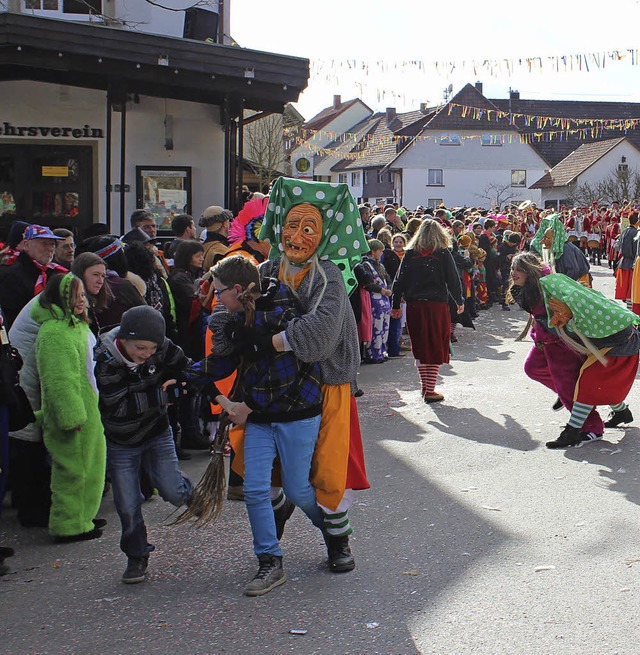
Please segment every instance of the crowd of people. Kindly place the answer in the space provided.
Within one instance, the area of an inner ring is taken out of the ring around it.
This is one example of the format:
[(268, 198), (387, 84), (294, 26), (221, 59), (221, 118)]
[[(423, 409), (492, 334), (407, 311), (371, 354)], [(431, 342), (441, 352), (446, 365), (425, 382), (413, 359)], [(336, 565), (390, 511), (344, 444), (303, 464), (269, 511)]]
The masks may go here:
[[(21, 526), (46, 528), (58, 544), (101, 538), (106, 521), (98, 516), (103, 496), (111, 491), (122, 528), (120, 548), (128, 558), (123, 583), (143, 582), (152, 550), (142, 515), (143, 501), (155, 492), (177, 507), (193, 503), (193, 485), (178, 466), (192, 448), (207, 449), (222, 411), (232, 421), (228, 499), (245, 500), (259, 569), (244, 591), (249, 596), (261, 596), (286, 581), (280, 539), (295, 506), (300, 507), (324, 537), (331, 572), (353, 570), (349, 510), (358, 490), (369, 488), (355, 399), (365, 392), (356, 385), (359, 366), (414, 354), (421, 399), (428, 404), (445, 401), (436, 389), (440, 365), (449, 363), (458, 324), (472, 329), (483, 311), (497, 303), (506, 312), (517, 302), (531, 317), (533, 347), (525, 363), (525, 374), (553, 390), (571, 417), (558, 438), (546, 444), (550, 449), (579, 446), (602, 437), (604, 427), (627, 424), (634, 419), (625, 401), (638, 368), (640, 296), (637, 213), (628, 203), (542, 211), (530, 202), (493, 211), (463, 207), (408, 210), (395, 204), (357, 205), (346, 186), (278, 178), (267, 197), (256, 193), (236, 216), (221, 206), (208, 206), (197, 220), (183, 213), (172, 220), (173, 241), (160, 242), (154, 215), (138, 209), (131, 216), (131, 229), (121, 237), (109, 233), (108, 225), (94, 223), (83, 235), (13, 220), (0, 249), (1, 344), (11, 348), (19, 384), (36, 419), (9, 426), (17, 410), (15, 397), (0, 385), (0, 495), (9, 490)], [(590, 267), (605, 260), (616, 276), (616, 303), (591, 288)], [(605, 424), (598, 414), (597, 405), (610, 405), (612, 414)], [(0, 547), (0, 572), (12, 550)], [(604, 322), (593, 321), (591, 312), (606, 314)]]

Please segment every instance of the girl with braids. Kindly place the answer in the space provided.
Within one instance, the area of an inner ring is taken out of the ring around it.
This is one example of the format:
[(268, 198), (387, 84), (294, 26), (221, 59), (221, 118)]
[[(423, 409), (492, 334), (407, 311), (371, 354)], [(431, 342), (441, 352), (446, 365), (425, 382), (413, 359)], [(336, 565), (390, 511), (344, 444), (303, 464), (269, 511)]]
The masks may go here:
[[(285, 582), (279, 541), (285, 521), (298, 505), (316, 526), (322, 530), (324, 517), (316, 502), (316, 494), (309, 480), (312, 460), (318, 436), (322, 406), (322, 395), (319, 366), (315, 363), (303, 363), (291, 352), (265, 354), (257, 349), (243, 347), (243, 336), (249, 329), (269, 339), (300, 314), (296, 300), (284, 284), (276, 279), (261, 279), (257, 268), (247, 257), (237, 255), (223, 259), (212, 268), (212, 280), (218, 302), (208, 324), (213, 334), (212, 354), (205, 360), (193, 366), (188, 376), (198, 378), (207, 377), (217, 380), (227, 377), (231, 371), (238, 369), (237, 382), (228, 399), (215, 388), (211, 395), (236, 423), (245, 423), (243, 412), (247, 410), (243, 447), (233, 444), (237, 454), (235, 465), (244, 465), (244, 495), (253, 536), (254, 551), (259, 561), (259, 571), (244, 589), (247, 596), (263, 595)], [(271, 487), (272, 470), (277, 456), (286, 500), (281, 489)]]
[[(613, 427), (630, 422), (633, 418), (625, 400), (637, 371), (640, 336), (633, 326), (638, 320), (634, 315), (600, 293), (584, 286), (562, 274), (551, 274), (549, 269), (534, 253), (522, 253), (513, 258), (511, 293), (521, 307), (530, 313), (533, 319), (532, 336), (534, 345), (525, 362), (524, 371), (530, 378), (540, 382), (554, 391), (562, 403), (571, 413), (570, 420), (558, 438), (546, 444), (548, 448), (563, 448), (601, 439), (605, 427)], [(603, 423), (594, 407), (600, 404), (610, 404), (613, 412), (607, 423)]]

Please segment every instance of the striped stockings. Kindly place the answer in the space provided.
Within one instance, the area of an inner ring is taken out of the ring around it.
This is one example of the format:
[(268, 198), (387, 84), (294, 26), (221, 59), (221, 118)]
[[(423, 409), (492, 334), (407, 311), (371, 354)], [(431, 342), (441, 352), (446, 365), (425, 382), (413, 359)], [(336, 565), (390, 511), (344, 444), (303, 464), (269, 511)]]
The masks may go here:
[(428, 393), (430, 394), (434, 393), (439, 369), (440, 365), (426, 364), (428, 365), (416, 364), (421, 383), (421, 391), (423, 395)]

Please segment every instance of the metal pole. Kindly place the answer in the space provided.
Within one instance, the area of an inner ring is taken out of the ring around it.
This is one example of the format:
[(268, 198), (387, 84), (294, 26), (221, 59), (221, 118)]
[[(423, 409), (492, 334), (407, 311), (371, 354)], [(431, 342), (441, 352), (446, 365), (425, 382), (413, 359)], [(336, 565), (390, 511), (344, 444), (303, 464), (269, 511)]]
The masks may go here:
[(240, 98), (238, 126), (238, 172), (237, 176), (238, 180), (237, 203), (236, 212), (241, 210), (243, 205), (243, 194), (242, 190), (243, 184), (243, 164), (244, 120), (244, 98)]
[(126, 94), (123, 94), (122, 99), (121, 126), (120, 161), (120, 227), (121, 229), (120, 234), (125, 234), (126, 230), (125, 216), (126, 206), (125, 186), (126, 178), (125, 166), (126, 162), (126, 108), (127, 103)]
[(111, 232), (111, 201), (112, 183), (111, 176), (112, 154), (111, 150), (112, 146), (112, 119), (111, 102), (112, 104), (111, 90), (108, 89), (106, 99), (106, 133), (105, 172), (105, 207), (106, 221)]
[(229, 192), (230, 186), (231, 163), (230, 152), (231, 145), (230, 142), (230, 122), (229, 99), (227, 96), (221, 109), (224, 113), (224, 186), (224, 206), (229, 208), (230, 198)]

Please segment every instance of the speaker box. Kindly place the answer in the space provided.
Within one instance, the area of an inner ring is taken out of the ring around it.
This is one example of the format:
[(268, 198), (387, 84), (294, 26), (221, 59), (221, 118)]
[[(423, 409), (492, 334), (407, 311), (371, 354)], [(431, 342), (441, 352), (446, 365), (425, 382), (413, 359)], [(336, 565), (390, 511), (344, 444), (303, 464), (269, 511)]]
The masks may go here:
[(218, 42), (218, 30), (219, 14), (214, 12), (199, 8), (192, 8), (185, 11), (185, 18), (183, 32), (183, 38), (185, 38), (216, 43)]

